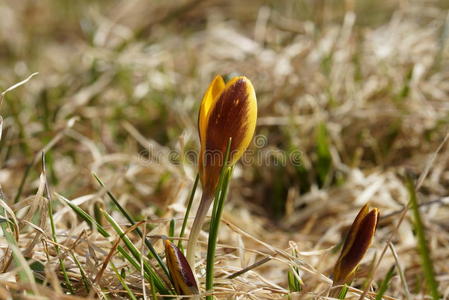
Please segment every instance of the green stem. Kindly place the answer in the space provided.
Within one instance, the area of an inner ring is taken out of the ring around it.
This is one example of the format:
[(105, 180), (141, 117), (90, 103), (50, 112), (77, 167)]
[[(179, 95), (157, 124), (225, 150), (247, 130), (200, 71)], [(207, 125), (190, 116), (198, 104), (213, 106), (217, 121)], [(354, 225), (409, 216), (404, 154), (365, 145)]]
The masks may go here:
[(180, 238), (178, 242), (178, 248), (182, 249), (182, 242), (181, 238), (184, 236), (185, 230), (189, 216), (191, 208), (196, 191), (199, 181), (199, 174), (197, 174), (192, 190), (190, 194), (186, 210), (182, 226), (181, 231), (179, 236)]
[[(232, 168), (227, 172), (223, 183), (221, 189), (222, 192), (220, 193), (218, 201), (214, 201), (214, 206), (211, 224), (209, 233), (208, 246), (207, 256), (206, 273), (206, 292), (212, 291), (213, 287), (214, 272), (214, 268), (216, 248), (219, 226), (223, 210), (224, 204), (226, 198), (228, 193), (230, 180), (232, 176)], [(205, 297), (208, 300), (212, 300), (214, 296), (209, 295)]]
[[(223, 210), (224, 202), (227, 197), (228, 189), (232, 174), (233, 168), (229, 166), (229, 162), (232, 139), (230, 138), (228, 142), (223, 166), (221, 170), (217, 189), (215, 193), (215, 197), (211, 219), (209, 234), (206, 267), (206, 291), (211, 292), (213, 288), (214, 269), (216, 246), (220, 221)], [(213, 300), (213, 295), (210, 295), (206, 297), (206, 300)]]

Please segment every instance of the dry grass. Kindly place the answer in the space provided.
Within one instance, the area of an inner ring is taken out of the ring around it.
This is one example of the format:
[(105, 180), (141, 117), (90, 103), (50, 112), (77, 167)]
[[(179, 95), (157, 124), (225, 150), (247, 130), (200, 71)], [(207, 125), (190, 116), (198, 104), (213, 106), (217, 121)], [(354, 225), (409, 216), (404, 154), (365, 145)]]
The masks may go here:
[[(397, 272), (384, 299), (424, 299), (426, 291), (410, 212), (396, 230), (401, 213), (409, 198), (403, 176), (406, 172), (420, 179), (418, 194), (440, 291), (446, 299), (449, 294), (449, 230), (448, 226), (449, 146), (444, 143), (449, 121), (449, 17), (445, 1), (346, 1), (345, 6), (338, 2), (322, 1), (236, 1), (60, 1), (42, 0), (0, 2), (0, 90), (5, 90), (35, 72), (40, 72), (26, 84), (6, 94), (0, 109), (4, 124), (0, 144), (0, 186), (12, 218), (17, 218), (19, 249), (28, 262), (39, 261), (42, 271), (31, 265), (37, 283), (20, 281), (5, 237), (0, 235), (0, 299), (49, 297), (64, 298), (94, 297), (127, 298), (126, 293), (109, 266), (98, 282), (93, 282), (117, 236), (106, 238), (93, 231), (53, 194), (62, 194), (94, 216), (96, 206), (104, 207), (120, 224), (127, 224), (91, 175), (96, 173), (136, 218), (146, 220), (141, 229), (153, 238), (159, 252), (163, 249), (158, 236), (168, 233), (169, 221), (175, 219), (178, 233), (197, 166), (173, 154), (197, 149), (196, 115), (201, 95), (215, 74), (237, 73), (248, 75), (257, 90), (259, 109), (257, 133), (264, 146), (252, 145), (253, 156), (268, 159), (236, 167), (217, 248), (216, 291), (218, 298), (253, 299), (275, 299), (287, 296), (287, 272), (290, 266), (298, 266), (305, 288), (296, 299), (325, 299), (333, 280), (328, 278), (338, 254), (335, 249), (360, 207), (368, 201), (380, 209), (382, 218), (373, 244), (347, 297), (356, 300), (373, 264), (392, 237), (391, 243), (373, 276), (372, 292), (395, 263), (403, 271), (406, 287)], [(48, 198), (40, 159), (42, 149), (47, 153), (47, 179), (50, 186), (59, 250), (77, 296), (64, 296), (57, 252), (52, 239), (47, 213)], [(150, 296), (149, 284), (117, 254), (112, 262), (126, 273), (126, 282), (136, 295)], [(231, 280), (226, 277), (269, 255), (271, 260)], [(273, 155), (292, 157), (300, 151), (301, 163), (276, 164)], [(75, 258), (80, 262), (91, 290), (87, 293)], [(130, 234), (139, 250), (143, 241)], [(196, 268), (203, 271), (203, 260)], [(35, 291), (33, 296), (22, 291)]]

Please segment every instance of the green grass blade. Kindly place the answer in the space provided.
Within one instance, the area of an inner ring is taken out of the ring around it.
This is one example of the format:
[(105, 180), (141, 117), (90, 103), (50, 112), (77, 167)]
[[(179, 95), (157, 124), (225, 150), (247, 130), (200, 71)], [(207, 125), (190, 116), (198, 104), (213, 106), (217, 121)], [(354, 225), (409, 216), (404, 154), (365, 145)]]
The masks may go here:
[[(224, 202), (227, 196), (229, 185), (232, 175), (233, 167), (228, 167), (228, 163), (229, 157), (232, 140), (230, 139), (227, 145), (227, 148), (225, 156), (225, 163), (221, 171), (218, 187), (216, 192), (214, 201), (209, 233), (208, 244), (207, 256), (206, 263), (206, 291), (208, 292), (213, 289), (214, 273), (214, 268), (216, 248), (219, 226), (221, 217), (223, 210)], [(208, 300), (212, 300), (214, 296), (209, 295), (205, 297)]]
[(418, 241), (418, 248), (421, 258), (421, 263), (425, 279), (427, 286), (430, 291), (433, 300), (440, 299), (440, 295), (438, 289), (438, 284), (435, 277), (434, 268), (429, 249), (425, 235), (426, 235), (424, 226), (419, 208), (418, 201), (414, 185), (409, 177), (407, 180), (407, 185), (410, 196), (410, 201), (413, 213), (414, 219), (414, 226), (416, 233)]
[[(170, 290), (165, 287), (164, 282), (159, 276), (153, 268), (144, 260), (142, 260), (142, 255), (139, 250), (135, 246), (133, 242), (132, 242), (113, 218), (107, 212), (103, 210), (102, 212), (104, 216), (108, 222), (120, 237), (132, 255), (138, 262), (143, 261), (143, 268), (146, 273), (153, 278), (157, 290), (163, 294), (171, 294)], [(140, 262), (139, 265), (140, 266)]]
[(69, 291), (73, 294), (74, 292), (73, 288), (71, 283), (67, 272), (65, 266), (63, 259), (61, 257), (61, 253), (56, 234), (56, 229), (53, 217), (53, 203), (46, 173), (46, 153), (42, 151), (42, 165), (43, 173), (46, 179), (45, 182), (46, 186), (45, 186), (47, 194), (48, 204), (48, 213), (50, 221), (51, 235), (53, 241), (55, 246), (55, 250), (58, 257), (59, 265), (64, 278), (65, 283)]
[[(166, 265), (158, 254), (157, 252), (150, 241), (145, 237), (143, 235), (142, 231), (138, 228), (137, 227), (135, 231), (136, 231), (140, 237), (144, 239), (144, 242), (146, 246), (149, 250), (151, 254), (156, 260), (159, 265), (167, 277), (170, 278), (170, 275), (168, 269)], [(134, 219), (131, 216), (120, 204), (114, 195), (108, 190), (106, 190), (107, 194), (111, 200), (119, 210), (125, 218), (129, 221), (131, 225), (135, 225), (136, 223)], [(93, 175), (99, 184), (104, 188), (106, 188), (104, 184), (99, 177), (95, 174), (93, 174)]]
[(7, 210), (3, 207), (8, 205), (3, 201), (3, 196), (0, 190), (0, 199), (1, 203), (0, 208), (0, 217), (1, 219), (0, 226), (2, 229), (4, 237), (8, 245), (12, 252), (14, 263), (18, 269), (18, 276), (21, 282), (25, 283), (29, 283), (33, 291), (33, 293), (37, 295), (38, 293), (34, 276), (33, 277), (33, 272), (28, 263), (22, 254), (14, 237), (13, 232), (14, 228), (18, 228), (7, 216)]
[(294, 275), (292, 271), (293, 270), (288, 270), (288, 275), (287, 273), (288, 279), (288, 288), (290, 292), (296, 292), (296, 287)]
[(325, 124), (321, 122), (317, 129), (316, 139), (317, 151), (317, 169), (319, 182), (322, 187), (327, 181), (331, 170), (332, 164), (332, 159), (330, 151), (328, 132)]
[[(290, 268), (288, 272), (288, 283), (289, 291), (292, 292), (300, 292), (302, 289), (302, 282), (299, 275), (299, 268), (296, 266), (290, 266)], [(297, 254), (296, 249), (293, 249), (292, 254), (293, 256), (297, 258)]]
[[(174, 237), (175, 231), (175, 227), (176, 223), (175, 219), (171, 219), (170, 222), (169, 226), (168, 235), (170, 237)], [(173, 242), (173, 239), (170, 239), (171, 242)]]
[(91, 228), (95, 226), (98, 231), (102, 236), (106, 237), (110, 237), (110, 235), (104, 228), (104, 227), (97, 223), (93, 217), (88, 214), (77, 205), (75, 204), (71, 201), (59, 194), (56, 194), (59, 200), (65, 203), (82, 219), (88, 224)]
[(126, 283), (125, 279), (124, 279), (118, 271), (116, 267), (113, 263), (114, 262), (110, 261), (111, 266), (117, 277), (117, 278), (125, 290), (126, 290), (129, 297), (129, 299), (133, 300), (137, 300), (136, 296), (134, 294), (131, 290)]
[(383, 296), (387, 290), (389, 286), (391, 280), (394, 275), (395, 266), (393, 265), (389, 270), (386, 275), (384, 279), (381, 283), (379, 287), (379, 289), (376, 295), (375, 300), (381, 300)]
[[(140, 271), (140, 263), (121, 246), (119, 246), (118, 245), (117, 250), (137, 271)], [(147, 281), (150, 281), (150, 276), (146, 273), (145, 272), (144, 276)]]
[[(133, 226), (135, 222), (134, 220), (130, 215), (119, 203), (115, 196), (108, 190), (106, 190), (106, 192), (112, 201), (116, 206), (125, 218), (126, 218)], [(102, 188), (106, 188), (104, 184), (98, 176), (94, 173), (93, 174), (94, 178), (95, 178)]]
[(156, 290), (153, 278), (151, 276), (149, 280), (150, 284), (152, 296), (152, 299), (158, 299), (156, 295)]
[[(2, 229), (5, 239), (8, 245), (12, 251), (14, 263), (19, 268), (18, 273), (19, 278), (21, 282), (26, 282), (30, 283), (32, 287), (36, 285), (32, 270), (23, 256), (12, 233), (13, 230), (12, 221), (8, 219), (6, 210), (2, 206), (7, 204), (0, 198), (0, 201), (2, 201), (2, 205), (0, 205), (0, 214), (1, 220), (0, 225)], [(34, 291), (35, 293), (38, 291)]]
[(33, 273), (28, 263), (22, 254), (22, 253), (18, 247), (16, 242), (12, 235), (5, 235), (7, 242), (13, 253), (13, 257), (16, 267), (19, 267), (18, 274), (21, 283), (29, 283), (33, 290), (34, 294), (38, 295), (37, 287)]
[(338, 299), (345, 299), (348, 291), (349, 289), (349, 287), (345, 284), (341, 289), (338, 296)]
[(81, 278), (87, 293), (89, 293), (91, 284), (85, 273), (84, 269), (79, 261), (76, 257), (74, 253), (72, 251), (71, 255), (80, 272)]
[(189, 196), (188, 203), (186, 209), (186, 210), (179, 237), (180, 237), (179, 241), (178, 242), (178, 248), (182, 250), (183, 249), (182, 245), (182, 241), (181, 239), (184, 235), (187, 223), (192, 205), (193, 201), (197, 188), (199, 181), (199, 174), (197, 174), (191, 192)]
[(295, 275), (295, 271), (293, 267), (291, 267), (291, 268), (288, 272), (288, 287), (290, 292), (299, 292), (302, 290), (301, 281), (300, 283)]
[[(124, 258), (137, 270), (135, 271), (141, 272), (141, 267), (139, 262), (122, 247), (118, 245), (117, 250), (122, 256)], [(145, 272), (144, 273), (144, 277), (146, 281), (150, 283), (151, 288), (151, 292), (153, 297), (152, 299), (158, 299), (156, 295), (156, 288), (154, 285), (154, 281), (152, 276)], [(171, 297), (166, 297), (163, 299), (171, 299)]]
[(53, 218), (53, 213), (51, 201), (50, 199), (48, 202), (48, 208), (50, 220), (51, 227), (52, 239), (55, 244), (55, 250), (58, 257), (59, 265), (64, 278), (65, 283), (69, 291), (73, 294), (74, 292), (73, 288), (70, 281), (68, 274), (65, 267), (63, 259), (61, 257), (61, 253), (60, 248), (57, 241), (56, 234), (55, 226)]
[[(207, 259), (206, 266), (206, 291), (209, 291), (213, 289), (214, 270), (214, 266), (216, 249), (217, 240), (220, 221), (223, 209), (224, 202), (227, 196), (229, 184), (230, 180), (232, 176), (232, 168), (226, 174), (222, 187), (222, 193), (220, 193), (221, 197), (218, 199), (217, 203), (216, 212), (213, 216), (210, 227), (208, 243)], [(210, 295), (205, 297), (208, 300), (212, 300), (214, 296)]]

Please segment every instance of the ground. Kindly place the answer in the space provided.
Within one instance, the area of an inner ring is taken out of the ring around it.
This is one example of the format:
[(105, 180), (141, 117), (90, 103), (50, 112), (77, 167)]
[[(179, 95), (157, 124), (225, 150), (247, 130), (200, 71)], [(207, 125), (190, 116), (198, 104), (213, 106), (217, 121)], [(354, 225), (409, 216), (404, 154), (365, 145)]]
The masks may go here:
[[(358, 299), (371, 277), (370, 296), (374, 295), (391, 267), (396, 269), (383, 299), (423, 299), (431, 295), (414, 213), (406, 208), (415, 189), (428, 249), (440, 295), (449, 296), (448, 271), (448, 218), (449, 156), (447, 139), (449, 116), (449, 3), (445, 1), (319, 1), (205, 0), (169, 1), (84, 1), (25, 0), (0, 2), (0, 92), (38, 72), (27, 81), (6, 93), (0, 103), (0, 114), (3, 118), (0, 145), (0, 177), (2, 215), (12, 224), (13, 234), (0, 233), (0, 298), (62, 297), (69, 289), (59, 265), (63, 265), (76, 297), (125, 298), (129, 297), (110, 264), (99, 279), (97, 275), (118, 236), (100, 213), (103, 208), (124, 228), (129, 224), (111, 200), (110, 191), (135, 219), (146, 221), (140, 226), (163, 257), (161, 235), (170, 235), (170, 223), (178, 237), (197, 170), (198, 135), (197, 118), (201, 97), (216, 74), (248, 76), (256, 89), (258, 105), (256, 136), (243, 159), (236, 165), (220, 229), (215, 275), (217, 298), (254, 299), (273, 299), (289, 297), (300, 299), (324, 299), (332, 284), (331, 274), (346, 232), (360, 208), (367, 202), (380, 210), (380, 220), (372, 245), (362, 261), (346, 298)], [(111, 258), (136, 296), (150, 297), (150, 283), (116, 252)], [(62, 198), (71, 200), (106, 228), (111, 237), (104, 237), (73, 211)], [(302, 292), (290, 294), (287, 271), (296, 269), (303, 282)], [(231, 280), (226, 277), (270, 255), (271, 260)], [(205, 242), (196, 267), (203, 290)], [(191, 220), (202, 194), (199, 187), (194, 198)], [(138, 249), (144, 248), (138, 235), (128, 234)], [(204, 227), (200, 241), (206, 242), (208, 227)], [(97, 175), (106, 186), (102, 188), (93, 175)], [(2, 229), (9, 231), (3, 217)], [(54, 221), (54, 236), (49, 213)]]

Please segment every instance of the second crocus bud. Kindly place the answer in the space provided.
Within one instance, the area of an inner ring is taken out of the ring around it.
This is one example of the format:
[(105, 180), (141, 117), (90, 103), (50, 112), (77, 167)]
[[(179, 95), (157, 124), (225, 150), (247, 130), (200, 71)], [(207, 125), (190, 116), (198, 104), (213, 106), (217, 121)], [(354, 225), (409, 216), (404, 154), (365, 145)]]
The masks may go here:
[(165, 250), (167, 265), (174, 285), (178, 295), (195, 295), (199, 293), (198, 287), (195, 280), (193, 273), (186, 259), (180, 250), (172, 243), (168, 240), (164, 241), (165, 246)]
[(379, 213), (377, 208), (370, 209), (367, 203), (360, 211), (354, 221), (349, 230), (340, 255), (335, 265), (333, 273), (334, 286), (349, 283), (352, 279), (356, 269), (372, 242), (378, 221)]

